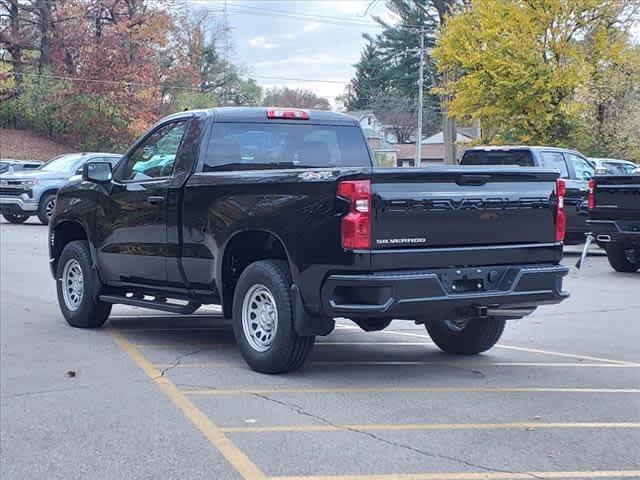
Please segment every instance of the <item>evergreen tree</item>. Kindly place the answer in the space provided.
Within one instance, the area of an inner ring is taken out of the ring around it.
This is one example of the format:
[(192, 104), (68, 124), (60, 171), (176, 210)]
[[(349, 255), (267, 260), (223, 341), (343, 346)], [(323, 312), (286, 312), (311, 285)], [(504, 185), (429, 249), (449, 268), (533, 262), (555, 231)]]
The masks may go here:
[(388, 88), (388, 70), (381, 57), (377, 44), (379, 40), (374, 39), (367, 35), (365, 35), (367, 42), (361, 54), (360, 61), (355, 65), (356, 69), (355, 77), (351, 80), (346, 103), (347, 109), (352, 111), (365, 109), (371, 105), (373, 100), (385, 92)]

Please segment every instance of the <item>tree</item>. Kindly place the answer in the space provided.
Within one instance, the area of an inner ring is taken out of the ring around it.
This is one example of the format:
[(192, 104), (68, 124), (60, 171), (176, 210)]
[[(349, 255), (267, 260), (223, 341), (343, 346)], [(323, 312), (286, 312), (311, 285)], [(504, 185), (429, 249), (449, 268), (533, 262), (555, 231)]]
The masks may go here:
[(387, 5), (398, 20), (394, 25), (377, 18), (383, 29), (382, 33), (374, 38), (366, 36), (367, 42), (356, 65), (356, 71), (346, 95), (346, 106), (349, 110), (372, 109), (378, 117), (391, 125), (399, 142), (404, 143), (414, 140), (417, 120), (420, 34), (425, 34), (424, 92), (423, 127), (424, 132), (433, 132), (437, 130), (441, 118), (438, 97), (431, 93), (432, 87), (438, 83), (438, 73), (433, 62), (427, 52), (435, 43), (435, 37), (440, 24), (439, 11), (444, 16), (448, 15), (451, 5), (456, 4), (456, 0), (389, 0)]
[[(628, 54), (631, 47), (625, 32), (629, 20), (640, 8), (635, 0), (587, 0), (568, 2), (564, 0), (524, 1), (477, 0), (448, 22), (434, 53), (441, 73), (461, 76), (449, 83), (444, 94), (453, 95), (449, 108), (454, 118), (477, 118), (482, 120), (484, 140), (498, 142), (518, 142), (569, 145), (585, 108), (576, 100), (578, 91), (588, 84), (597, 65), (611, 65)], [(596, 49), (592, 40), (601, 37), (616, 40), (601, 43)]]
[(380, 54), (378, 44), (378, 40), (373, 38), (368, 35), (363, 35), (367, 42), (361, 54), (359, 62), (355, 64), (356, 72), (354, 77), (350, 82), (346, 98), (346, 108), (351, 111), (366, 109), (371, 104), (372, 100), (385, 92), (389, 90), (388, 79), (389, 72)]
[(0, 0), (0, 125), (34, 129), (51, 137), (60, 137), (81, 149), (122, 149), (163, 115), (188, 108), (206, 108), (221, 105), (258, 105), (263, 91), (253, 79), (245, 79), (240, 68), (221, 55), (218, 46), (223, 31), (213, 15), (205, 10), (185, 9), (179, 1), (133, 0)]
[(300, 89), (293, 89), (286, 87), (274, 87), (267, 90), (262, 100), (262, 104), (267, 106), (284, 107), (291, 107), (313, 109), (328, 110), (330, 105), (327, 99), (316, 95), (315, 93), (308, 90)]

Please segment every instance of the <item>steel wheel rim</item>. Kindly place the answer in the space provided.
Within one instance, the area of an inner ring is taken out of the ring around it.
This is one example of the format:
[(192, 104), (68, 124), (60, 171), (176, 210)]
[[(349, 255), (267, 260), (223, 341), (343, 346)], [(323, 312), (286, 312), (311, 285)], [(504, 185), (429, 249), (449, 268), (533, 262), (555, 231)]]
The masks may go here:
[(444, 323), (447, 328), (452, 331), (457, 333), (463, 331), (467, 326), (470, 320), (468, 319), (459, 319), (455, 320), (445, 320)]
[(56, 201), (55, 197), (46, 203), (45, 208), (45, 212), (47, 217), (50, 218), (53, 213), (55, 207)]
[(70, 259), (65, 264), (62, 275), (62, 289), (64, 302), (67, 308), (72, 311), (76, 311), (80, 306), (82, 302), (84, 293), (84, 279), (82, 269), (79, 263), (76, 259)]
[(251, 347), (258, 352), (265, 352), (271, 347), (277, 331), (278, 323), (278, 315), (275, 300), (270, 290), (265, 286), (261, 284), (255, 284), (247, 292), (244, 297), (242, 308), (242, 325), (245, 338)]

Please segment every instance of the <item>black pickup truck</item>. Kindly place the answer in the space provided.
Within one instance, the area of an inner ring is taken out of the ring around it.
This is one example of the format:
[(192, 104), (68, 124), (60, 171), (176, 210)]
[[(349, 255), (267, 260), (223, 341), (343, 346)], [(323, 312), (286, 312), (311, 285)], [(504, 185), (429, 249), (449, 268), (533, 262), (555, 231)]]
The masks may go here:
[(595, 173), (595, 164), (578, 152), (574, 150), (553, 147), (516, 145), (517, 146), (478, 146), (465, 150), (460, 165), (477, 166), (500, 165), (516, 165), (524, 167), (531, 167), (535, 166), (557, 170), (566, 185), (565, 210), (567, 222), (565, 244), (576, 244), (583, 243), (588, 229), (586, 222), (588, 215), (587, 203), (588, 191), (588, 182)]
[(596, 241), (606, 249), (609, 262), (616, 271), (623, 272), (634, 272), (640, 270), (640, 175), (627, 175), (617, 176), (604, 175), (594, 177), (589, 184), (589, 219), (587, 223)]
[(257, 108), (224, 108), (180, 113), (163, 119), (136, 143), (113, 169), (107, 162), (86, 165), (83, 182), (61, 189), (50, 225), (50, 264), (57, 286), (60, 307), (69, 324), (78, 327), (98, 327), (108, 319), (112, 304), (134, 305), (185, 314), (193, 313), (202, 304), (221, 304), (224, 317), (231, 318), (238, 344), (246, 361), (254, 370), (273, 373), (292, 370), (302, 365), (317, 336), (332, 332), (335, 317), (349, 318), (366, 331), (384, 329), (394, 317), (424, 323), (433, 340), (447, 353), (474, 354), (490, 349), (501, 336), (506, 320), (521, 318), (543, 304), (559, 303), (569, 295), (562, 290), (562, 279), (569, 269), (561, 265), (565, 220), (563, 208), (564, 185), (557, 172), (535, 168), (499, 167), (443, 167), (424, 169), (376, 169), (359, 124), (345, 115), (329, 112)]

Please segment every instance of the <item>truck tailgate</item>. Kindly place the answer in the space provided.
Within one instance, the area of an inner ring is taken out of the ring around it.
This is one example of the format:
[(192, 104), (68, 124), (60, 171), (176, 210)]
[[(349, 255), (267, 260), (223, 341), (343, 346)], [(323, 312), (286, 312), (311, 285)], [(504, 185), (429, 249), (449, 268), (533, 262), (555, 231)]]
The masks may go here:
[(626, 176), (598, 176), (594, 178), (596, 186), (595, 200), (596, 208), (596, 212), (606, 217), (611, 217), (619, 219), (627, 218), (632, 219), (640, 219), (640, 175), (630, 175)]
[(431, 167), (419, 169), (375, 169), (372, 178), (373, 217), (372, 222), (372, 246), (373, 250), (442, 247), (497, 246), (496, 245), (550, 243), (555, 241), (557, 198), (555, 192), (558, 172), (534, 168), (510, 167), (457, 167)]

